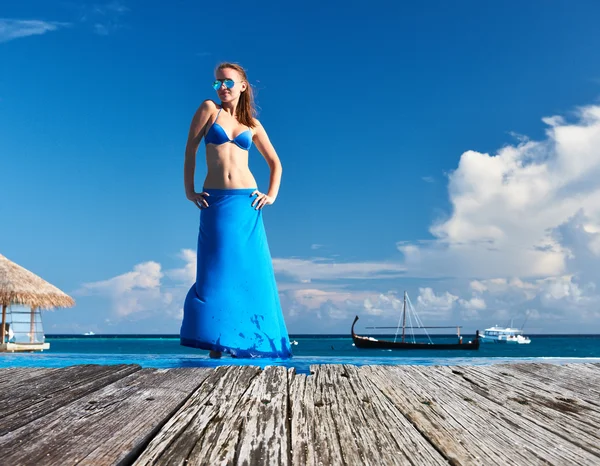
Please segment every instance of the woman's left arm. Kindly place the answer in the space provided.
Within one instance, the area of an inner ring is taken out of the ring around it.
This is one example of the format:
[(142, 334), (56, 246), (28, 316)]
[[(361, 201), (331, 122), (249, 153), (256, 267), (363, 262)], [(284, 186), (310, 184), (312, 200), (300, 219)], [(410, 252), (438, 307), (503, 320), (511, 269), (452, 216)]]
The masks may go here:
[(270, 170), (270, 179), (268, 192), (266, 194), (256, 191), (252, 194), (258, 196), (251, 204), (260, 210), (265, 205), (272, 204), (275, 200), (278, 194), (282, 175), (282, 165), (278, 156), (262, 124), (256, 119), (257, 125), (254, 132), (253, 141), (259, 151), (268, 163)]

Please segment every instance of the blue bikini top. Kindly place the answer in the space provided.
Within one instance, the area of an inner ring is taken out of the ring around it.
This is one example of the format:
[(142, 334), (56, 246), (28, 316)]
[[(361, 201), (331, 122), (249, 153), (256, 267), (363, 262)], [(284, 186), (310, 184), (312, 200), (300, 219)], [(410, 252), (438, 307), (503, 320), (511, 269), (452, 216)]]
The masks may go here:
[(205, 143), (219, 145), (229, 142), (235, 143), (240, 148), (248, 151), (252, 145), (252, 133), (249, 129), (241, 133), (233, 139), (229, 138), (225, 131), (217, 122), (219, 114), (222, 109), (220, 109), (214, 122), (206, 134), (205, 139)]

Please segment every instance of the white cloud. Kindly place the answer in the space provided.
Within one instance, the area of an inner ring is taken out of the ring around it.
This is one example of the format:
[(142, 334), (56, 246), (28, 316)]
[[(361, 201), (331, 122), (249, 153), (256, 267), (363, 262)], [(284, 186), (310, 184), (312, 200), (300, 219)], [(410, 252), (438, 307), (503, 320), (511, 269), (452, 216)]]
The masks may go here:
[(351, 279), (375, 279), (401, 277), (406, 269), (399, 264), (391, 262), (335, 262), (331, 259), (321, 258), (302, 259), (298, 258), (273, 258), (273, 265), (276, 273), (284, 274), (298, 281), (303, 280), (328, 280)]
[(487, 310), (487, 305), (485, 301), (481, 296), (474, 295), (469, 299), (459, 299), (458, 304), (460, 307), (460, 314), (463, 320), (474, 320), (482, 318), (482, 311)]
[[(300, 331), (331, 332), (348, 331), (339, 327), (348, 323), (355, 315), (366, 316), (378, 316), (384, 318), (398, 315), (401, 304), (394, 292), (383, 293), (367, 283), (402, 277), (405, 267), (393, 262), (335, 262), (331, 259), (323, 258), (273, 258), (274, 269), (277, 275), (277, 281), (283, 309), (289, 324)], [(311, 327), (307, 320), (314, 319), (320, 324), (318, 328)], [(366, 280), (367, 284), (356, 285), (356, 280)]]
[(478, 292), (482, 292), (487, 290), (487, 286), (483, 282), (475, 280), (470, 283), (470, 287), (475, 291)]
[(294, 333), (349, 333), (351, 323), (355, 315), (361, 316), (361, 324), (386, 325), (396, 324), (402, 310), (402, 302), (394, 292), (383, 293), (372, 290), (352, 290), (339, 285), (323, 285), (318, 288), (288, 289), (280, 291), (281, 303), (288, 327), (293, 329)]
[(439, 317), (447, 315), (449, 311), (453, 308), (454, 303), (460, 298), (446, 291), (438, 295), (434, 292), (432, 288), (426, 287), (424, 288), (419, 288), (419, 294), (417, 298), (417, 310), (420, 314), (427, 315), (427, 314)]
[(505, 294), (509, 292), (514, 292), (524, 296), (527, 299), (532, 299), (537, 295), (538, 287), (535, 283), (525, 282), (517, 278), (510, 279), (502, 278), (494, 278), (496, 279), (476, 280), (471, 281), (469, 285), (472, 291), (480, 294), (486, 292), (492, 294)]
[(138, 313), (157, 309), (162, 305), (169, 304), (172, 299), (171, 293), (163, 293), (160, 288), (163, 275), (160, 264), (152, 261), (136, 265), (133, 270), (107, 280), (84, 284), (76, 293), (83, 296), (98, 295), (107, 297), (112, 301), (114, 313), (119, 317), (123, 317)]
[(182, 268), (172, 269), (165, 271), (165, 275), (171, 279), (178, 282), (191, 284), (195, 282), (196, 278), (196, 262), (197, 256), (196, 251), (189, 249), (183, 249), (177, 256), (185, 262)]
[(138, 289), (152, 289), (160, 286), (160, 280), (163, 275), (161, 271), (161, 265), (153, 261), (149, 261), (135, 266), (133, 271), (117, 276), (107, 280), (84, 284), (83, 289), (91, 291), (101, 291), (105, 290), (116, 293), (122, 293)]
[(480, 297), (474, 296), (469, 299), (470, 300), (460, 299), (459, 302), (460, 306), (467, 310), (471, 310), (478, 311), (486, 309), (486, 305), (485, 300)]
[(576, 283), (573, 280), (573, 276), (564, 276), (562, 277), (552, 277), (540, 281), (539, 288), (540, 298), (543, 305), (550, 306), (555, 306), (557, 305), (556, 301), (563, 301), (575, 304), (583, 303), (592, 298), (585, 296), (584, 290)]
[(51, 22), (40, 20), (18, 20), (14, 19), (0, 18), (0, 43), (20, 38), (36, 35), (42, 35), (48, 32), (54, 31), (60, 28), (69, 26), (69, 23), (55, 22)]
[(404, 255), (406, 275), (444, 279), (441, 283), (452, 281), (454, 290), (463, 289), (458, 304), (465, 312), (462, 317), (478, 318), (529, 313), (531, 318), (546, 316), (551, 320), (593, 322), (600, 314), (600, 297), (597, 292), (600, 275), (600, 105), (578, 108), (573, 123), (560, 116), (542, 118), (547, 127), (545, 140), (533, 141), (524, 136), (518, 137), (518, 144), (504, 147), (492, 156), (471, 150), (462, 154), (457, 169), (449, 175), (449, 193), (452, 210), (449, 216), (434, 223), (430, 229), (434, 240), (397, 243), (397, 247)]
[(449, 217), (434, 224), (430, 230), (436, 239), (428, 242), (398, 242), (398, 249), (405, 254), (405, 265), (414, 273), (443, 276), (489, 278), (502, 277), (542, 277), (562, 275), (565, 271), (569, 254), (567, 246), (556, 237), (553, 231), (579, 212), (586, 218), (587, 231), (594, 235), (591, 250), (600, 251), (600, 237), (596, 236), (600, 225), (600, 107), (592, 106), (579, 109), (577, 123), (566, 123), (562, 117), (544, 118), (545, 122), (551, 125), (547, 130), (547, 139), (540, 141), (525, 141), (515, 146), (505, 146), (493, 156), (469, 150), (461, 156), (457, 169), (449, 176), (449, 193), (453, 210)]
[(156, 317), (180, 320), (182, 316), (182, 310), (185, 297), (189, 289), (195, 280), (195, 271), (196, 253), (185, 248), (180, 253), (178, 257), (184, 261), (184, 265), (180, 268), (170, 269), (163, 271), (161, 264), (154, 261), (150, 261), (134, 265), (133, 270), (106, 280), (83, 284), (74, 294), (81, 296), (98, 296), (108, 300), (110, 304), (110, 313), (113, 317), (113, 322), (118, 322), (122, 319), (127, 318), (144, 319), (142, 318)]
[(348, 319), (357, 312), (363, 312), (373, 315), (379, 315), (389, 312), (394, 312), (400, 308), (401, 301), (397, 299), (393, 293), (383, 294), (375, 291), (357, 290), (351, 290), (340, 287), (330, 286), (329, 289), (305, 288), (285, 291), (281, 293), (288, 303), (293, 303), (289, 313), (292, 316), (302, 312), (305, 316), (307, 312), (315, 314), (320, 318), (328, 317), (328, 312), (322, 310), (334, 311), (334, 317)]

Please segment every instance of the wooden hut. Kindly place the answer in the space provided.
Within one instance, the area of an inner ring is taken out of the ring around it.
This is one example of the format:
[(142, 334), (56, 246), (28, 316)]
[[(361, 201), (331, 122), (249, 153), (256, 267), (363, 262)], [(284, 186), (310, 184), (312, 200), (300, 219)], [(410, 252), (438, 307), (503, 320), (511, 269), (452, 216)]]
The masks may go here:
[[(45, 342), (45, 337), (42, 324), (41, 310), (74, 306), (75, 302), (71, 297), (33, 273), (11, 261), (4, 256), (0, 254), (0, 303), (2, 310), (2, 320), (0, 330), (0, 352), (31, 351), (49, 349), (49, 343)], [(30, 309), (25, 311), (11, 308), (12, 306), (25, 307)]]

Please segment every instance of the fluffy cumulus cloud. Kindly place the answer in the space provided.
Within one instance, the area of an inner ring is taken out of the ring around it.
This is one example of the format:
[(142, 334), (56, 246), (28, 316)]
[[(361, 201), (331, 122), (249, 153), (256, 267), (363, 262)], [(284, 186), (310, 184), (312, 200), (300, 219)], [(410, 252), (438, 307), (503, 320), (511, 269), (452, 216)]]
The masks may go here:
[[(558, 117), (543, 119), (550, 125), (547, 130), (547, 139), (540, 141), (522, 140), (518, 145), (505, 147), (492, 155), (467, 150), (461, 157), (457, 169), (449, 176), (449, 196), (453, 207), (451, 215), (430, 228), (435, 240), (421, 243), (398, 243), (398, 249), (405, 254), (405, 264), (413, 272), (454, 276), (490, 278), (510, 276), (525, 277), (555, 276), (565, 272), (572, 248), (581, 246), (582, 241), (591, 253), (598, 250), (600, 219), (600, 107), (587, 107), (579, 110), (577, 122), (569, 123)], [(573, 235), (557, 235), (560, 228), (569, 225), (580, 229), (578, 238)]]
[(420, 293), (417, 300), (419, 306), (427, 310), (444, 312), (450, 310), (458, 299), (458, 297), (448, 292), (438, 295), (435, 294), (432, 288), (419, 288)]
[(84, 284), (77, 294), (82, 296), (99, 295), (108, 297), (113, 303), (112, 308), (117, 317), (122, 317), (151, 310), (158, 306), (168, 304), (170, 296), (161, 292), (160, 286), (163, 275), (160, 264), (153, 262), (146, 262), (136, 265), (131, 271), (106, 280)]
[(95, 296), (108, 301), (108, 310), (106, 319), (113, 323), (129, 320), (157, 319), (162, 320), (180, 320), (182, 316), (182, 306), (188, 289), (195, 280), (195, 271), (196, 253), (190, 250), (182, 250), (178, 256), (184, 263), (178, 268), (164, 270), (160, 263), (150, 261), (138, 264), (130, 271), (105, 280), (83, 284), (74, 294), (81, 297)]
[(456, 304), (473, 315), (524, 313), (535, 319), (570, 317), (574, 320), (591, 321), (599, 317), (597, 286), (600, 276), (600, 106), (591, 106), (578, 109), (571, 123), (561, 117), (544, 118), (547, 137), (541, 141), (532, 141), (522, 137), (517, 145), (504, 147), (492, 155), (469, 150), (461, 156), (457, 169), (449, 175), (449, 195), (453, 210), (448, 217), (434, 224), (430, 230), (435, 239), (421, 242), (398, 242), (398, 248), (404, 255), (404, 262), (409, 274), (433, 277), (454, 277), (456, 281), (471, 282)]

